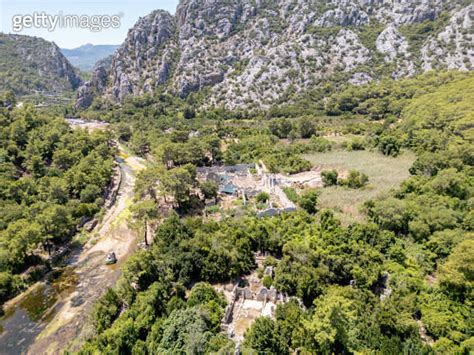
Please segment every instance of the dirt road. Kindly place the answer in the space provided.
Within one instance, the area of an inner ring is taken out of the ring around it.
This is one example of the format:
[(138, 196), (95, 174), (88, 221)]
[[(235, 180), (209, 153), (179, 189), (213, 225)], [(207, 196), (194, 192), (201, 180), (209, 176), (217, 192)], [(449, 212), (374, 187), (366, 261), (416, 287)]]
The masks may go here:
[[(133, 196), (133, 189), (138, 171), (145, 168), (144, 163), (141, 159), (134, 157), (128, 157), (122, 152), (119, 159), (119, 163), (122, 175), (122, 179), (116, 201), (112, 207), (108, 210), (103, 220), (95, 229), (98, 234), (95, 244), (91, 242), (79, 253), (73, 256), (69, 262), (77, 281), (75, 288), (66, 298), (60, 300), (55, 307), (54, 317), (47, 324), (28, 349), (27, 354), (60, 354), (65, 348), (75, 350), (90, 330), (85, 327), (87, 318), (94, 303), (108, 287), (112, 287), (118, 279), (120, 266), (134, 250), (137, 240), (137, 234), (128, 228), (127, 219)], [(118, 264), (111, 266), (104, 265), (105, 256), (109, 251), (114, 251), (118, 259)]]

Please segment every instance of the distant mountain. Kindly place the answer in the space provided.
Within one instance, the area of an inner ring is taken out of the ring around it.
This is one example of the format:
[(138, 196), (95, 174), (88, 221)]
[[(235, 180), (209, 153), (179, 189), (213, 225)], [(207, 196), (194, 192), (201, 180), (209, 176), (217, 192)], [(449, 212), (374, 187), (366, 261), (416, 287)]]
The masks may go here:
[(472, 29), (472, 16), (474, 6), (470, 0), (350, 0), (302, 0), (298, 1), (278, 0), (180, 0), (175, 16), (163, 11), (155, 11), (139, 20), (129, 32), (125, 42), (114, 53), (110, 69), (99, 86), (89, 83), (79, 91), (77, 106), (82, 107), (91, 100), (91, 95), (100, 95), (109, 100), (119, 102), (129, 95), (135, 96), (162, 90), (184, 97), (191, 93), (205, 88), (209, 96), (208, 105), (229, 108), (262, 108), (289, 102), (301, 93), (324, 85), (329, 82), (361, 84), (385, 77), (399, 78), (418, 74), (428, 70), (448, 69), (469, 70), (474, 69), (474, 53)]
[(0, 91), (12, 90), (17, 95), (25, 95), (39, 92), (51, 94), (55, 94), (74, 90), (82, 83), (77, 69), (73, 67), (61, 52), (58, 46), (54, 43), (35, 37), (0, 33)]
[(71, 49), (66, 49), (62, 48), (61, 50), (65, 57), (75, 66), (84, 71), (91, 71), (93, 68), (96, 62), (105, 58), (114, 53), (114, 51), (120, 46), (116, 45), (98, 45), (86, 44), (77, 48)]

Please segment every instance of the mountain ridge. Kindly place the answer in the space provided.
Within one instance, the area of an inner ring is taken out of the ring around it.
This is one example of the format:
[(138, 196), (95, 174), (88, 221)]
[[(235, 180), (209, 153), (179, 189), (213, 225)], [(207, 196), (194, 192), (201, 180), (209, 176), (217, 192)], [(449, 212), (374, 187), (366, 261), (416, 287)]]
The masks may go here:
[(5, 91), (10, 90), (19, 95), (25, 95), (39, 92), (42, 93), (51, 93), (55, 94), (74, 90), (83, 83), (76, 68), (73, 67), (61, 52), (59, 48), (54, 42), (50, 42), (38, 37), (34, 37), (14, 34), (8, 34), (0, 33), (0, 91)]
[(245, 0), (215, 1), (181, 0), (174, 16), (163, 10), (157, 10), (142, 18), (129, 30), (126, 40), (113, 55), (111, 67), (107, 71), (106, 80), (81, 90), (76, 106), (80, 108), (87, 107), (91, 100), (83, 100), (84, 96), (99, 96), (110, 102), (122, 102), (128, 95), (137, 96), (164, 90), (184, 98), (190, 93), (209, 88), (209, 105), (224, 107), (228, 109), (266, 107), (289, 100), (297, 94), (334, 78), (356, 84), (361, 84), (386, 76), (399, 78), (438, 68), (469, 70), (474, 67), (474, 54), (471, 31), (474, 6), (464, 1), (445, 3), (440, 1), (336, 0), (326, 3), (308, 0), (297, 2), (281, 0), (275, 2)]

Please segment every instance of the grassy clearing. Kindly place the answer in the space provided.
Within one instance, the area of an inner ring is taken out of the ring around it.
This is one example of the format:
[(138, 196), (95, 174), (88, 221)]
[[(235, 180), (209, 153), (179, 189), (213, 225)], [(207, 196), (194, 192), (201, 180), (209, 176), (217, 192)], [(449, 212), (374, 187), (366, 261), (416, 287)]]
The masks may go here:
[(369, 175), (369, 184), (366, 188), (359, 190), (353, 190), (340, 187), (330, 187), (322, 189), (322, 193), (320, 197), (320, 206), (324, 208), (330, 208), (335, 210), (338, 216), (345, 225), (349, 224), (356, 221), (364, 221), (364, 215), (359, 211), (364, 202), (386, 193), (392, 189), (397, 188), (399, 184), (410, 176), (408, 171), (415, 159), (414, 154), (408, 151), (403, 151), (399, 157), (395, 158), (387, 157), (377, 152), (363, 151), (333, 151), (325, 153), (316, 153), (302, 156), (316, 166), (320, 166), (323, 170), (334, 168), (340, 170), (348, 170), (355, 169)]

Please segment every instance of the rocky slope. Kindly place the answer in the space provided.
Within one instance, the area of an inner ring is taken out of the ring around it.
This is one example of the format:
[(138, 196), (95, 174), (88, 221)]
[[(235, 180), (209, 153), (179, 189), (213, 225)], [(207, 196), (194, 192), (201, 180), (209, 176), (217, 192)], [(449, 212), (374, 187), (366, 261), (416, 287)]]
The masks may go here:
[(82, 83), (77, 71), (64, 56), (57, 45), (40, 38), (21, 35), (12, 35), (0, 33), (0, 91), (8, 90), (12, 90), (18, 95), (32, 94), (38, 92), (49, 94), (56, 94), (76, 89)]
[(102, 94), (105, 90), (107, 86), (108, 82), (108, 75), (112, 65), (112, 55), (98, 61), (94, 66), (92, 70), (91, 80), (86, 82), (78, 88), (77, 94), (76, 107), (83, 108), (88, 107), (92, 104), (94, 97)]
[(263, 107), (288, 101), (297, 94), (326, 80), (349, 81), (357, 85), (383, 76), (401, 77), (436, 68), (468, 70), (474, 67), (474, 55), (472, 25), (474, 6), (467, 1), (417, 0), (234, 0), (181, 0), (174, 17), (165, 11), (156, 11), (141, 19), (129, 32), (125, 41), (113, 56), (111, 68), (103, 79), (87, 84), (79, 93), (78, 107), (86, 107), (83, 96), (101, 95), (109, 100), (120, 101), (129, 95), (138, 95), (164, 89), (183, 97), (194, 91), (208, 88), (209, 104), (228, 108), (245, 107)]

